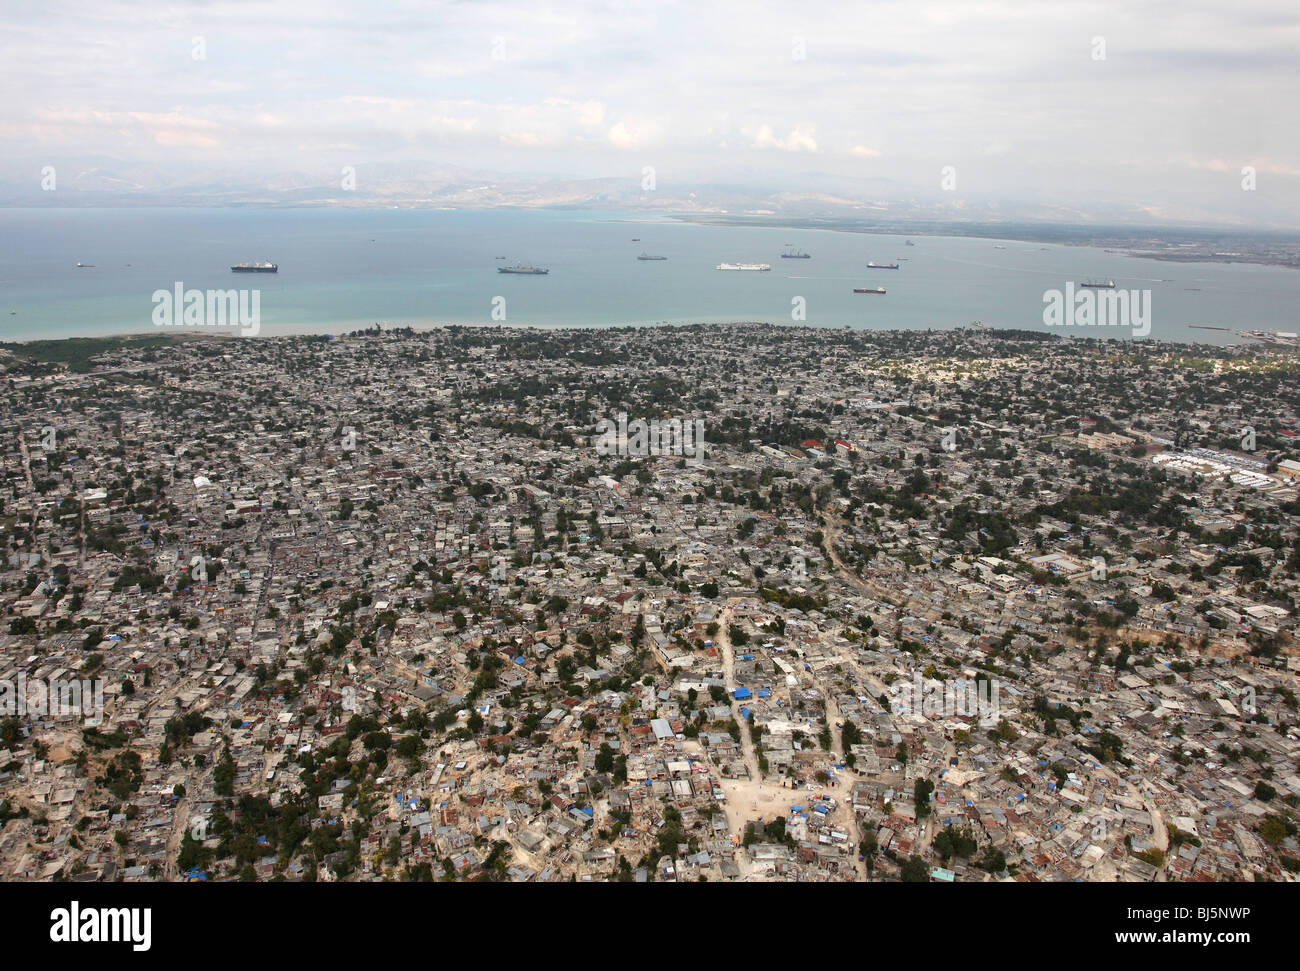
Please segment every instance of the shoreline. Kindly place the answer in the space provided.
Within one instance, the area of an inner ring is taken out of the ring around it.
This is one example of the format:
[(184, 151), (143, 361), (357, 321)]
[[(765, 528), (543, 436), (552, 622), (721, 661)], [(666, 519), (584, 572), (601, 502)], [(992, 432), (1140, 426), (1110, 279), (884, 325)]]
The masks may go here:
[[(1130, 258), (1180, 264), (1248, 265), (1300, 270), (1300, 235), (1283, 230), (1236, 230), (1191, 226), (1181, 229), (1158, 227), (1139, 227), (1127, 232), (1120, 226), (1105, 227), (1110, 233), (1096, 232), (1086, 235), (1091, 227), (1070, 223), (1008, 223), (1004, 230), (989, 224), (964, 225), (939, 222), (912, 227), (871, 224), (859, 226), (849, 225), (853, 220), (836, 217), (794, 219), (771, 216), (747, 216), (727, 214), (671, 213), (669, 217), (682, 223), (723, 228), (759, 228), (801, 231), (822, 231), (864, 235), (1004, 241), (1051, 246), (1090, 247)], [(1134, 248), (1140, 240), (1150, 240), (1158, 232), (1171, 240), (1189, 237), (1204, 237), (1272, 239), (1279, 245), (1292, 247), (1296, 254), (1289, 260), (1267, 258), (1260, 254), (1224, 253), (1198, 254), (1172, 250), (1165, 252)]]
[(509, 331), (576, 331), (642, 329), (680, 330), (740, 328), (851, 332), (877, 334), (882, 337), (949, 333), (962, 330), (978, 333), (1017, 336), (1039, 341), (1079, 340), (1133, 344), (1145, 347), (1208, 348), (1219, 350), (1257, 347), (1263, 349), (1296, 350), (1293, 346), (1244, 339), (1222, 344), (1200, 341), (1163, 340), (1150, 338), (1124, 338), (1104, 335), (1092, 336), (1071, 331), (1047, 331), (1007, 327), (973, 327), (970, 323), (939, 327), (913, 328), (865, 328), (785, 321), (727, 320), (673, 322), (669, 321), (640, 324), (537, 324), (496, 321), (448, 321), (411, 323), (374, 320), (348, 323), (342, 326), (301, 324), (281, 325), (293, 329), (269, 334), (265, 327), (256, 335), (243, 335), (234, 327), (204, 329), (200, 327), (182, 328), (171, 327), (158, 330), (0, 340), (0, 354), (16, 355), (21, 347), (47, 345), (67, 345), (77, 342), (119, 342), (152, 341), (161, 338), (180, 341), (203, 340), (274, 340), (310, 337), (340, 339), (380, 326), (380, 333), (395, 333), (409, 330), (417, 334), (457, 328)]

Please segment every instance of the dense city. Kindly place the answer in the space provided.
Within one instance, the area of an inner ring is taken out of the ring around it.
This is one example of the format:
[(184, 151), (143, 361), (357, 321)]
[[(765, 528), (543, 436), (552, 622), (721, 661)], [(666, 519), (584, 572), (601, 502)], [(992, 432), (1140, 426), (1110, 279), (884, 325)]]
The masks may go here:
[(1286, 349), (1086, 340), (972, 326), (933, 332), (874, 332), (735, 324), (570, 330), (454, 326), (261, 339), (191, 335), (8, 344), (0, 352), (0, 405), (11, 432), (0, 452), (0, 879), (84, 881), (1295, 881), (1300, 862), (1297, 598), (1300, 575), (1300, 365)]

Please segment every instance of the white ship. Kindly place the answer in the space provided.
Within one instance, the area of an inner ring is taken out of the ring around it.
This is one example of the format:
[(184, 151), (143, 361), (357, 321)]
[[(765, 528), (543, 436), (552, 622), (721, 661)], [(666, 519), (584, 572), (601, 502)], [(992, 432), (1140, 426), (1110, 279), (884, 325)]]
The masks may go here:
[(772, 267), (768, 264), (722, 263), (715, 268), (719, 270), (751, 271), (770, 271)]

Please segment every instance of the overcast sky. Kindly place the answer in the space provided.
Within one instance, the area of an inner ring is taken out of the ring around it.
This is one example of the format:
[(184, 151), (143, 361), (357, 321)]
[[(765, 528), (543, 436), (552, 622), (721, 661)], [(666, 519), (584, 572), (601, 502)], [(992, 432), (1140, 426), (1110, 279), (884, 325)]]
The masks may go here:
[[(954, 166), (957, 191), (988, 199), (1132, 199), (1158, 217), (1194, 211), (1295, 210), (1300, 182), (1300, 4), (1293, 0), (1133, 2), (746, 2), (430, 2), (381, 4), (247, 0), (157, 5), (127, 2), (9, 3), (0, 11), (0, 144), (12, 159), (103, 155), (135, 162), (265, 166), (268, 171), (330, 169), (340, 164), (422, 159), (508, 172), (638, 177), (649, 164), (664, 178), (798, 185), (802, 172), (874, 178), (898, 194), (940, 195), (943, 166)], [(1241, 168), (1256, 168), (1258, 194), (1243, 193)]]

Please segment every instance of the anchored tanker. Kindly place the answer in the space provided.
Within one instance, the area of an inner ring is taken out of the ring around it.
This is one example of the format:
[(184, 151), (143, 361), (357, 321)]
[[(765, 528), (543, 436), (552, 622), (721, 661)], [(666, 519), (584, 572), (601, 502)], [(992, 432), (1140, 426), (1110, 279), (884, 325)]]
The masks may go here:
[(720, 270), (749, 271), (769, 271), (772, 267), (768, 264), (749, 264), (727, 263), (720, 263), (715, 269)]
[(636, 258), (640, 261), (663, 261), (667, 259), (667, 257), (658, 255), (650, 255), (644, 252)]
[(243, 262), (232, 266), (230, 271), (238, 273), (278, 273), (278, 268), (277, 264), (263, 261), (264, 262)]
[(545, 275), (549, 273), (548, 269), (534, 267), (520, 264), (510, 267), (497, 267), (499, 273), (529, 275)]

